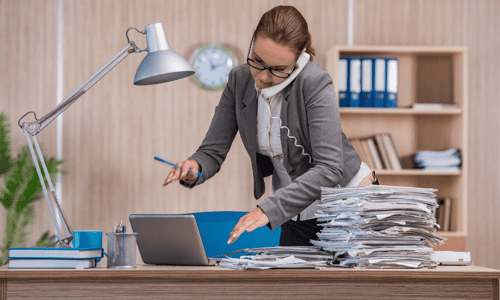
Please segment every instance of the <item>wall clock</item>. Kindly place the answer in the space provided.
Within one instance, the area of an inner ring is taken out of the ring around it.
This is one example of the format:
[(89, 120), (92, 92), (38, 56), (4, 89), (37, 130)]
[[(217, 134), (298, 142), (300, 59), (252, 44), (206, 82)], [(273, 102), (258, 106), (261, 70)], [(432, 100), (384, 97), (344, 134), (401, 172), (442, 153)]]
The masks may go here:
[(209, 44), (205, 44), (194, 51), (189, 60), (195, 71), (195, 73), (192, 77), (196, 84), (198, 86), (207, 90), (216, 91), (224, 89), (227, 83), (230, 70), (239, 64), (232, 50), (222, 45), (215, 43), (211, 43)]

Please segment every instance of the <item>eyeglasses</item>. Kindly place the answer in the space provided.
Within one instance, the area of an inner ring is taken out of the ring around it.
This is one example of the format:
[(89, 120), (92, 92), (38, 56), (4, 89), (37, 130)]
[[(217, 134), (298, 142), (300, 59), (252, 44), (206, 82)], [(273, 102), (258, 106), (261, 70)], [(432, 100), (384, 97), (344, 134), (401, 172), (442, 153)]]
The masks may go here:
[(274, 69), (267, 66), (254, 60), (250, 59), (250, 55), (254, 38), (255, 34), (252, 37), (252, 38), (247, 57), (247, 64), (254, 68), (258, 70), (269, 70), (271, 74), (277, 77), (282, 78), (288, 78), (294, 70), (297, 61), (295, 61), (294, 65), (290, 71), (291, 72), (287, 72), (280, 70)]

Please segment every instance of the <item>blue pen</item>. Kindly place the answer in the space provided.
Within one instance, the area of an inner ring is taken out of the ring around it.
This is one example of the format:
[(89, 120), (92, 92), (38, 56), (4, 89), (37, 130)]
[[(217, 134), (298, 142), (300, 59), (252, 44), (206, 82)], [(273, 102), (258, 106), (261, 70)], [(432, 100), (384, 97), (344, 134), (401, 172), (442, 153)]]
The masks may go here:
[[(167, 161), (155, 156), (154, 159), (161, 162), (168, 164), (177, 168), (181, 168), (182, 167), (174, 163)], [(197, 174), (198, 177), (203, 177), (204, 175), (200, 173), (194, 171), (190, 169), (187, 171), (193, 173)]]

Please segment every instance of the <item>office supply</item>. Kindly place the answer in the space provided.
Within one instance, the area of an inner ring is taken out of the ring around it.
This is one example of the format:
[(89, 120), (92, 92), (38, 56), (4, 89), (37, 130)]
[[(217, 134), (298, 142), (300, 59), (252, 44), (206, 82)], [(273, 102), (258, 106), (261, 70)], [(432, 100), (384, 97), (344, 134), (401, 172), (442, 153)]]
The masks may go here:
[(239, 255), (233, 255), (227, 254), (232, 252), (247, 248), (268, 247), (278, 246), (281, 232), (281, 226), (272, 231), (266, 226), (259, 227), (251, 232), (246, 232), (239, 237), (235, 242), (227, 245), (227, 237), (239, 220), (242, 217), (248, 213), (247, 211), (210, 211), (208, 212), (196, 212), (192, 214), (195, 218), (207, 257), (218, 258), (229, 256), (232, 257), (239, 257)]
[(378, 149), (383, 162), (384, 167), (385, 169), (390, 170), (392, 169), (387, 152), (387, 151), (383, 142), (382, 137), (380, 134), (376, 134), (374, 137), (375, 144), (377, 148)]
[(463, 266), (472, 265), (472, 262), (470, 252), (443, 251), (435, 251), (431, 255), (431, 260), (436, 261), (439, 265), (448, 266)]
[(369, 185), (347, 188), (321, 188), (321, 203), (318, 210), (317, 217), (319, 225), (323, 228), (318, 234), (318, 240), (311, 240), (312, 244), (335, 254), (335, 258), (339, 260), (339, 267), (380, 268), (434, 268), (438, 265), (431, 259), (432, 247), (444, 243), (445, 239), (436, 234), (436, 224), (432, 213), (437, 205), (436, 200), (435, 189), (395, 186)]
[(73, 231), (74, 237), (72, 241), (74, 248), (81, 249), (79, 248), (88, 249), (102, 249), (102, 231)]
[(373, 107), (373, 76), (374, 78), (373, 72), (374, 68), (373, 67), (373, 60), (370, 58), (361, 58), (361, 86), (360, 103), (360, 107)]
[(72, 259), (98, 258), (102, 258), (102, 249), (85, 249), (67, 248), (63, 249), (59, 248), (9, 248), (9, 259), (33, 258), (56, 258), (65, 259), (63, 258)]
[(347, 107), (349, 102), (348, 97), (348, 59), (346, 58), (340, 58), (338, 63), (339, 85), (339, 103), (339, 107)]
[(387, 83), (386, 90), (386, 94), (384, 98), (384, 107), (391, 108), (397, 108), (398, 90), (398, 60), (395, 58), (386, 58), (386, 85)]
[(90, 259), (9, 259), (9, 269), (81, 269), (94, 268), (96, 265), (96, 261), (95, 257)]
[(348, 78), (348, 107), (360, 107), (361, 78), (361, 60), (358, 58), (348, 58), (349, 65)]
[(137, 233), (125, 233), (125, 226), (121, 226), (122, 222), (121, 220), (118, 227), (114, 227), (112, 233), (106, 233), (108, 239), (107, 242), (107, 267), (112, 268), (127, 269), (136, 268), (136, 247)]
[(451, 148), (445, 150), (437, 151), (425, 150), (416, 152), (413, 156), (414, 167), (419, 169), (436, 170), (460, 170), (462, 163), (462, 157), (460, 149), (456, 148)]
[[(167, 161), (158, 157), (155, 156), (154, 159), (161, 162), (165, 163), (180, 169), (182, 167), (178, 165), (169, 161)], [(188, 172), (196, 174), (199, 177), (203, 177), (204, 175), (198, 172), (192, 171), (194, 170), (189, 169)]]
[[(134, 85), (147, 85), (167, 82), (183, 78), (194, 74), (194, 70), (186, 60), (170, 49), (162, 23), (154, 23), (146, 26), (145, 31), (140, 31), (136, 28), (132, 27), (126, 30), (127, 43), (124, 48), (73, 92), (46, 115), (39, 119), (37, 118), (35, 113), (31, 111), (23, 115), (17, 124), (22, 128), (28, 144), (43, 190), (44, 194), (54, 225), (57, 239), (56, 243), (61, 247), (69, 247), (69, 244), (74, 237), (65, 215), (61, 208), (55, 191), (41, 152), (36, 136), (40, 132), (58, 116), (86, 92), (112, 69), (131, 53), (139, 53), (147, 50), (148, 53), (139, 66), (134, 79)], [(147, 44), (147, 49), (141, 49), (132, 41), (128, 38), (128, 32), (133, 29), (146, 36)], [(32, 112), (36, 121), (30, 122), (20, 122), (24, 117)], [(56, 217), (56, 213), (59, 213), (65, 237), (61, 234), (60, 225)], [(47, 191), (45, 180), (48, 182), (54, 203), (53, 205)], [(45, 179), (40, 169), (39, 164), (41, 164), (45, 175)], [(36, 148), (36, 154), (34, 150), (31, 139), (33, 140)], [(54, 204), (56, 212), (54, 212)]]
[(384, 107), (384, 103), (386, 94), (386, 62), (384, 58), (376, 58), (373, 60), (374, 76), (373, 80), (374, 82), (374, 90), (373, 103), (373, 107), (377, 107), (379, 108)]
[(146, 215), (131, 214), (129, 218), (133, 231), (138, 233), (137, 243), (143, 262), (149, 264), (184, 265), (215, 265), (215, 260), (207, 257), (194, 215), (189, 214), (183, 215), (170, 215), (164, 214), (152, 215), (154, 214)]
[(441, 103), (414, 103), (412, 106), (413, 109), (420, 110), (440, 110), (455, 109), (459, 107), (455, 104)]
[(392, 135), (389, 133), (382, 133), (384, 134), (380, 134), (385, 149), (387, 153), (386, 153), (391, 166), (392, 170), (398, 170), (396, 171), (402, 170), (402, 165), (398, 155), (398, 153), (392, 138)]
[(380, 170), (384, 169), (379, 152), (377, 149), (377, 147), (373, 138), (367, 138), (363, 140), (363, 141), (368, 149), (373, 162), (376, 170)]

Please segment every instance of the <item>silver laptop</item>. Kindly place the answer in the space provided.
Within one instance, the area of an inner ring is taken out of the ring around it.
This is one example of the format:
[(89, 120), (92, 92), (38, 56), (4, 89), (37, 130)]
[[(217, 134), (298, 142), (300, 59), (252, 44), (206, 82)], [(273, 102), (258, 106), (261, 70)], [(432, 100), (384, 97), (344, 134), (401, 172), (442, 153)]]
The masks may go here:
[(206, 254), (196, 221), (194, 216), (189, 214), (181, 215), (157, 214), (131, 214), (129, 220), (133, 231), (138, 233), (137, 238), (137, 243), (143, 262), (147, 264), (172, 265), (195, 265), (199, 266), (214, 265), (221, 259), (208, 258)]

